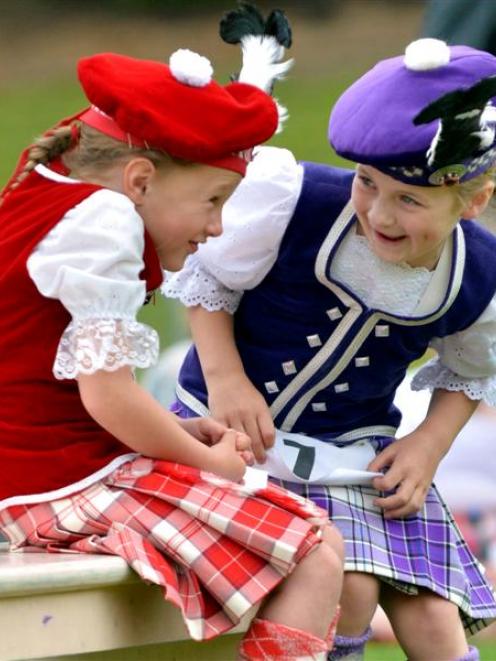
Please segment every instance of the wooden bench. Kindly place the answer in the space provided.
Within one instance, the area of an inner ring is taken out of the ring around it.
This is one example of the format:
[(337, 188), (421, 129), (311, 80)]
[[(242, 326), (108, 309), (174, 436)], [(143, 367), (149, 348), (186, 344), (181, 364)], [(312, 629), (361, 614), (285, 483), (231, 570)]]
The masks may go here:
[(30, 553), (26, 554), (10, 553), (3, 544), (0, 553), (0, 661), (56, 659), (79, 661), (234, 661), (241, 633), (247, 626), (248, 618), (232, 633), (208, 642), (198, 643), (190, 640), (178, 610), (164, 600), (160, 588), (144, 584), (122, 559), (114, 556)]

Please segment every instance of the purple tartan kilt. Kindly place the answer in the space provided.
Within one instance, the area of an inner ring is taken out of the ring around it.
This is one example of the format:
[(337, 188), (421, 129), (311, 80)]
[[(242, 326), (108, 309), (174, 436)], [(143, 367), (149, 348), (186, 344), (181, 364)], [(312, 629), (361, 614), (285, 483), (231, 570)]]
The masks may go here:
[[(496, 617), (496, 595), (484, 575), (484, 569), (468, 548), (448, 508), (434, 485), (429, 490), (424, 507), (418, 514), (405, 519), (387, 520), (372, 502), (379, 492), (369, 486), (331, 487), (320, 485), (308, 485), (272, 479), (273, 482), (309, 499), (329, 512), (329, 517), (342, 534), (345, 542), (345, 570), (373, 574), (404, 593), (415, 595), (419, 588), (426, 588), (456, 604), (459, 608), (462, 622), (467, 634), (471, 635), (489, 625)], [(171, 409), (183, 418), (198, 415), (177, 400)], [(373, 441), (378, 453), (394, 440), (389, 437), (375, 437)]]
[[(387, 520), (372, 502), (379, 492), (371, 487), (350, 486), (346, 487), (301, 484), (279, 480), (271, 481), (311, 500), (329, 513), (329, 517), (342, 534), (345, 542), (345, 570), (374, 574), (402, 592), (415, 595), (420, 587), (429, 589), (459, 606), (463, 626), (469, 636), (486, 627), (496, 618), (496, 595), (484, 575), (484, 568), (468, 548), (447, 506), (433, 484), (429, 490), (424, 507), (418, 514), (404, 519)], [(379, 452), (392, 442), (391, 438), (377, 437), (373, 440)]]

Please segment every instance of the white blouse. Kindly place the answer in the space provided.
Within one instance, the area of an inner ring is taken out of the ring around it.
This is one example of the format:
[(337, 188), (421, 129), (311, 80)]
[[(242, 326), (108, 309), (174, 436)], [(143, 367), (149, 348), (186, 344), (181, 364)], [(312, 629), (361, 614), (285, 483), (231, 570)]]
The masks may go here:
[[(92, 194), (68, 212), (35, 248), (27, 261), (27, 270), (40, 293), (47, 297), (59, 300), (71, 315), (72, 319), (61, 337), (53, 368), (56, 379), (75, 378), (79, 373), (90, 374), (100, 369), (111, 371), (123, 366), (148, 367), (158, 358), (158, 336), (155, 330), (136, 321), (136, 313), (142, 305), (146, 294), (146, 284), (138, 277), (143, 268), (144, 232), (143, 222), (129, 198), (119, 193), (103, 189)], [(68, 185), (74, 184), (73, 180), (53, 172), (39, 164), (36, 169), (40, 175)]]
[[(253, 288), (261, 282), (275, 263), (281, 241), (297, 203), (303, 180), (303, 169), (288, 150), (271, 147), (263, 147), (258, 150), (245, 178), (225, 206), (223, 212), (223, 234), (200, 246), (198, 252), (188, 257), (183, 270), (168, 275), (162, 290), (166, 296), (178, 298), (187, 306), (200, 305), (209, 310), (224, 310), (234, 314), (244, 290)], [(424, 268), (413, 268), (405, 264), (391, 264), (381, 260), (372, 252), (366, 239), (351, 232), (341, 243), (331, 268), (333, 279), (343, 282), (368, 306), (401, 316), (425, 314), (438, 308), (448, 288), (452, 241), (447, 241), (436, 269), (431, 272)], [(466, 330), (444, 338), (434, 338), (430, 345), (439, 355), (418, 372), (412, 384), (413, 389), (434, 388), (462, 391), (472, 399), (485, 399), (489, 404), (496, 405), (496, 296), (477, 321)]]

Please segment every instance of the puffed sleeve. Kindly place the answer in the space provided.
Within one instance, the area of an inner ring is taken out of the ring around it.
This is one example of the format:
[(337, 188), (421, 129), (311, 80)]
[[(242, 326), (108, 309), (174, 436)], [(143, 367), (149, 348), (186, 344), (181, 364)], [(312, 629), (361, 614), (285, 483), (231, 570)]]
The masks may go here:
[(412, 390), (431, 389), (443, 389), (451, 391), (463, 391), (471, 400), (483, 400), (490, 405), (496, 405), (496, 296), (475, 323), (465, 330), (443, 338), (435, 338), (430, 345), (437, 351), (438, 356), (421, 368), (412, 381)]
[(60, 339), (53, 369), (54, 375), (60, 379), (77, 377), (79, 373), (90, 374), (100, 369), (112, 371), (124, 366), (147, 367), (155, 362), (158, 355), (158, 336), (153, 329), (136, 321), (136, 313), (144, 302), (146, 285), (138, 276), (143, 268), (144, 230), (142, 221), (128, 197), (103, 188), (93, 194), (68, 212), (37, 246), (27, 261), (27, 269), (39, 292), (46, 297), (59, 300), (73, 317)]
[(261, 282), (275, 263), (281, 241), (294, 211), (301, 190), (303, 169), (288, 150), (272, 147), (262, 147), (257, 150), (254, 160), (249, 164), (245, 177), (223, 208), (223, 233), (200, 246), (198, 252), (188, 258), (182, 270), (176, 273), (167, 273), (163, 291), (166, 296), (179, 299), (187, 306), (201, 305), (209, 310), (224, 309), (231, 313), (235, 311), (244, 290), (253, 288)]

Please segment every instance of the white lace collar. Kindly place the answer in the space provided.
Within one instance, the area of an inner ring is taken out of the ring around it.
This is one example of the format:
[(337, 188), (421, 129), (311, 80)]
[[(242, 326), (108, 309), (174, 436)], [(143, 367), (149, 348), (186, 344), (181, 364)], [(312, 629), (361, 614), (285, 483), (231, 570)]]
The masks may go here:
[(389, 313), (404, 316), (422, 316), (433, 312), (441, 305), (446, 293), (449, 282), (452, 249), (446, 245), (435, 270), (431, 271), (423, 267), (412, 267), (407, 264), (394, 264), (385, 262), (376, 256), (366, 238), (350, 231), (339, 247), (332, 265), (331, 272), (332, 277), (341, 282), (345, 282), (350, 289), (370, 308), (384, 310)]

